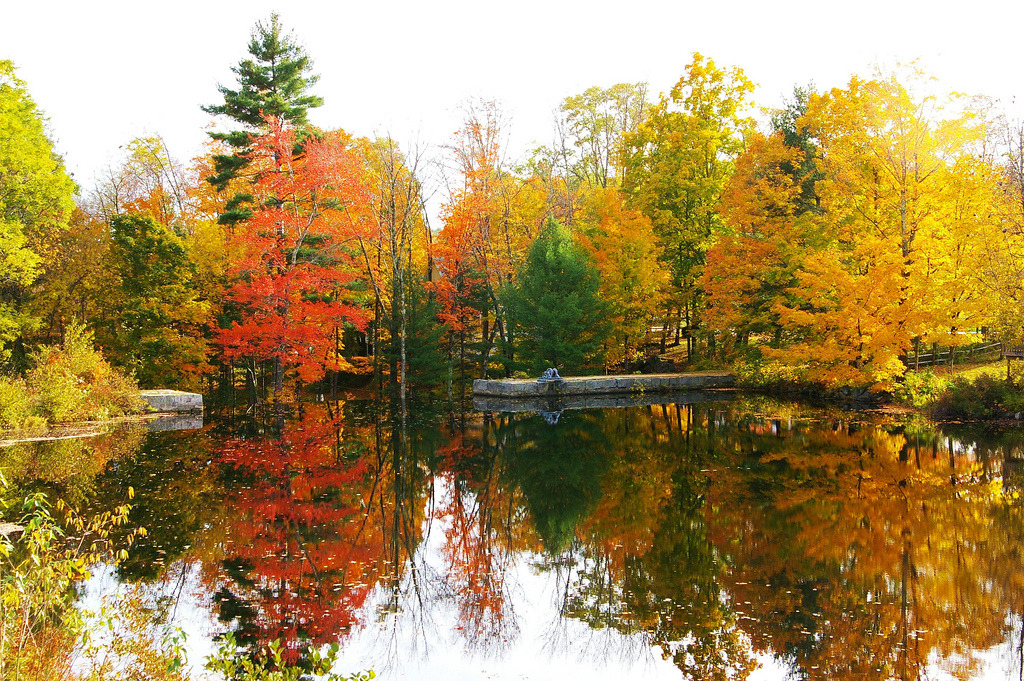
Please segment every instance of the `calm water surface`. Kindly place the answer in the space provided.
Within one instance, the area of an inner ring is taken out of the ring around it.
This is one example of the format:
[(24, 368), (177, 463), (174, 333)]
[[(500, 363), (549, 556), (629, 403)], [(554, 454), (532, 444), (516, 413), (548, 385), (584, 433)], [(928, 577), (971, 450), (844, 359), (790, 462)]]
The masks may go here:
[(230, 628), (248, 645), (283, 638), (296, 658), (306, 646), (341, 640), (341, 672), (372, 668), (384, 679), (561, 679), (570, 678), (719, 679), (985, 679), (1020, 678), (1024, 600), (1024, 508), (1019, 498), (1022, 433), (935, 426), (919, 421), (742, 398), (737, 401), (570, 410), (558, 414), (477, 412), (445, 417), (416, 413), (403, 424), (359, 402), (311, 405), (286, 420), (211, 413), (199, 430), (150, 432), (137, 425), (92, 439), (5, 450), (0, 464), (78, 501), (99, 507), (124, 502), (129, 485), (135, 492), (132, 521), (148, 530), (119, 569), (100, 572), (85, 597), (86, 603), (120, 583), (140, 583), (188, 632), (194, 662), (211, 649), (210, 638)]

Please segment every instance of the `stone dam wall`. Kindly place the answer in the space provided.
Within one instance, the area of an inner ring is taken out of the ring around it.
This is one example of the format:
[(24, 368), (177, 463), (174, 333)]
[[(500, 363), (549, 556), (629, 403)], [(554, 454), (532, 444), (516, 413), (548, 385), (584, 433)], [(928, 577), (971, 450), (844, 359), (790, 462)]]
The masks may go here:
[(735, 387), (735, 377), (727, 373), (700, 372), (702, 373), (600, 376), (567, 377), (559, 381), (539, 381), (535, 379), (476, 379), (473, 384), (473, 395), (508, 398), (528, 398), (562, 396), (607, 395), (650, 392), (659, 393), (727, 388)]
[(621, 393), (609, 394), (501, 397), (478, 395), (473, 396), (473, 407), (478, 411), (501, 412), (547, 412), (577, 409), (612, 408), (655, 405), (683, 405), (731, 401), (735, 393), (727, 389), (713, 389), (711, 390), (689, 390), (664, 393), (648, 392)]
[(164, 413), (203, 412), (203, 399), (201, 394), (184, 392), (174, 390), (159, 389), (155, 390), (140, 390), (140, 397), (155, 411)]

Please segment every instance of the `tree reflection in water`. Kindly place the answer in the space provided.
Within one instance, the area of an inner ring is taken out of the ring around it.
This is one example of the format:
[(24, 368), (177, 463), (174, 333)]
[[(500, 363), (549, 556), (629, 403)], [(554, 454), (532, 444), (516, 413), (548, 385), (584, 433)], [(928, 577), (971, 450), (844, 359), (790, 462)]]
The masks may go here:
[[(937, 428), (923, 423), (818, 411), (767, 401), (749, 400), (731, 404), (663, 405), (601, 410), (566, 410), (555, 424), (533, 414), (465, 414), (437, 420), (421, 410), (413, 420), (355, 403), (308, 405), (296, 418), (219, 425), (219, 434), (162, 459), (173, 461), (177, 483), (165, 467), (144, 492), (165, 500), (147, 506), (178, 519), (170, 559), (202, 562), (205, 581), (224, 622), (230, 622), (251, 646), (283, 636), (293, 657), (309, 643), (374, 638), (375, 657), (360, 663), (379, 670), (462, 647), (464, 654), (502, 659), (511, 650), (542, 645), (546, 656), (614, 661), (660, 655), (690, 679), (746, 679), (766, 654), (784, 662), (795, 679), (921, 679), (942, 670), (959, 679), (976, 678), (990, 650), (999, 648), (1020, 676), (1024, 576), (1019, 569), (1024, 530), (1019, 494), (1023, 453), (1020, 435)], [(118, 498), (117, 488), (152, 470), (142, 454), (99, 478), (102, 497)], [(525, 592), (524, 581), (545, 583), (549, 604)], [(544, 608), (542, 632), (523, 627)]]
[(222, 441), (218, 462), (229, 470), (233, 483), (227, 494), (229, 537), (220, 566), (210, 566), (209, 582), (215, 586), (222, 619), (238, 619), (240, 641), (264, 643), (281, 638), (293, 661), (309, 643), (320, 646), (355, 624), (356, 614), (382, 571), (380, 534), (365, 531), (367, 516), (361, 509), (373, 500), (364, 487), (369, 463), (358, 440), (342, 438), (341, 416), (317, 408), (305, 411), (297, 420), (280, 423), (280, 431), (271, 437), (234, 437)]
[(1006, 618), (1020, 616), (1019, 588), (1005, 593), (991, 572), (993, 551), (1013, 541), (1005, 533), (1014, 525), (994, 522), (1015, 500), (1002, 495), (998, 463), (982, 448), (962, 445), (927, 428), (908, 426), (872, 426), (840, 418), (810, 428), (804, 423), (778, 429), (773, 439), (749, 436), (763, 426), (755, 421), (737, 424), (743, 436), (712, 475), (707, 511), (724, 562), (728, 562), (731, 600), (755, 649), (784, 657), (803, 678), (923, 678), (933, 663), (958, 678), (971, 678), (979, 668), (978, 653), (1002, 642), (1008, 633)]

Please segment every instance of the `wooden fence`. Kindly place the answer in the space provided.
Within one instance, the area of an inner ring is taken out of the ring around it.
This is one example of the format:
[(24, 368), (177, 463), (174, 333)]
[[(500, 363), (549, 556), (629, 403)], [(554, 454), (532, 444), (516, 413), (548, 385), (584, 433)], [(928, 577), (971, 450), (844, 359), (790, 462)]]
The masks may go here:
[(923, 353), (916, 356), (910, 352), (904, 359), (905, 365), (909, 368), (924, 367), (938, 365), (948, 365), (952, 362), (983, 358), (988, 354), (993, 359), (1001, 357), (1003, 352), (1002, 343), (996, 342), (978, 346), (972, 345), (959, 348), (950, 348), (946, 350), (932, 353)]

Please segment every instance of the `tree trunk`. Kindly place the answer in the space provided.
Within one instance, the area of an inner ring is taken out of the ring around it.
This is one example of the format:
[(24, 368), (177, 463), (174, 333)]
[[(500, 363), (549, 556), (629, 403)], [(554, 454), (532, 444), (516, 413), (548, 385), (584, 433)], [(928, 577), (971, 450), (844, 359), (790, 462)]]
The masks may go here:
[(460, 405), (463, 400), (465, 391), (466, 366), (465, 365), (465, 330), (461, 330), (460, 333), (459, 345), (460, 343)]
[(483, 348), (482, 353), (480, 378), (486, 379), (488, 371), (489, 357), (493, 339), (490, 335), (490, 322), (488, 313), (485, 309), (481, 316), (482, 330), (482, 344)]
[(671, 306), (667, 306), (664, 319), (662, 321), (662, 332), (660, 342), (660, 353), (663, 354), (666, 352), (666, 348), (669, 322), (669, 318), (671, 315)]
[(283, 377), (284, 371), (283, 362), (280, 356), (274, 357), (274, 385), (275, 401), (279, 400), (283, 387)]

